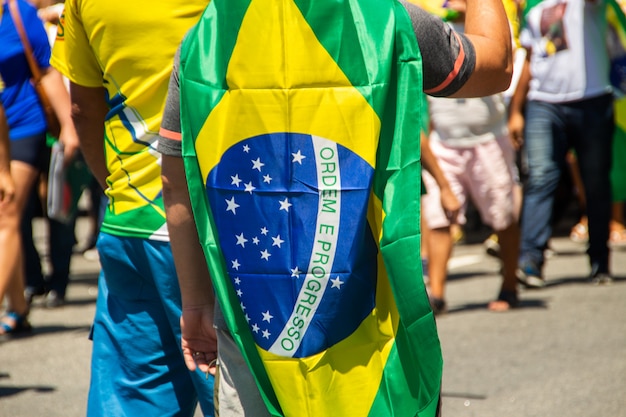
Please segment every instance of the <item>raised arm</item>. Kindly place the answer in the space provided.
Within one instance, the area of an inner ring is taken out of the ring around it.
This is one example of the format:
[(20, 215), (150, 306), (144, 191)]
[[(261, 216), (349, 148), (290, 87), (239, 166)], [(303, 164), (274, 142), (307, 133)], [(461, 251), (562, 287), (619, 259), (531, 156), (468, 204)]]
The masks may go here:
[(466, 83), (452, 97), (468, 97), (489, 95), (506, 90), (510, 84), (513, 70), (512, 55), (512, 43), (508, 20), (501, 0), (466, 0), (465, 34), (473, 44), (476, 54), (476, 61), (474, 71)]
[(490, 95), (506, 90), (510, 84), (512, 73), (512, 48), (509, 25), (501, 0), (450, 0), (447, 6), (458, 11), (461, 19), (465, 21), (464, 33), (457, 32), (439, 18), (404, 0), (400, 0), (409, 13), (422, 56), (424, 83), (424, 91), (429, 95), (443, 97), (476, 97)]

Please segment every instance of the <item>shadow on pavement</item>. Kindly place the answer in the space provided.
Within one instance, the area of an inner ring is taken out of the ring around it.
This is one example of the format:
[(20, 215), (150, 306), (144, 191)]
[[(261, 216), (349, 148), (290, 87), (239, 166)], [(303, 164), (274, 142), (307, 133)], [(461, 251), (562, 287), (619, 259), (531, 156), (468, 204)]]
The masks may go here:
[(22, 387), (18, 386), (14, 386), (6, 387), (0, 385), (0, 398), (13, 396), (28, 391), (33, 391), (39, 393), (52, 393), (56, 391), (56, 388), (49, 386), (24, 386)]

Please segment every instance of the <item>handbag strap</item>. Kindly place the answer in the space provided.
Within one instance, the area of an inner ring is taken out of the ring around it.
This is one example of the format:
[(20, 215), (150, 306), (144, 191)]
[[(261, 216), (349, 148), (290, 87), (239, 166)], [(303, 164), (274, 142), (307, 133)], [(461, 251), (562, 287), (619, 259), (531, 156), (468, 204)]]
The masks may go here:
[(35, 83), (39, 83), (42, 76), (39, 66), (35, 60), (33, 51), (25, 30), (16, 0), (8, 0), (9, 10), (22, 43), (29, 66)]

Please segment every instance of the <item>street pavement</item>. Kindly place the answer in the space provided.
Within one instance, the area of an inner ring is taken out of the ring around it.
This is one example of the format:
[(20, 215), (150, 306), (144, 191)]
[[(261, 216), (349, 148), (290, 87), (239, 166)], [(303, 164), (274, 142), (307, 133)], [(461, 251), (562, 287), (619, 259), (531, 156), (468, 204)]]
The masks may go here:
[[(520, 308), (506, 313), (493, 313), (486, 310), (487, 303), (496, 296), (500, 283), (498, 261), (487, 255), (478, 240), (457, 245), (449, 265), (450, 273), (447, 290), (448, 313), (437, 318), (444, 358), (443, 399), (443, 417), (626, 417), (626, 248), (613, 250), (612, 264), (615, 280), (611, 286), (594, 286), (586, 281), (588, 269), (584, 245), (572, 242), (566, 237), (554, 237), (550, 243), (554, 253), (546, 266), (547, 287), (540, 290), (522, 290)], [(30, 318), (35, 330), (31, 336), (0, 343), (0, 417), (77, 417), (85, 415), (91, 343), (88, 338), (97, 290), (98, 261), (75, 255), (72, 262), (72, 274), (65, 307), (51, 310), (44, 309), (36, 299)], [(44, 247), (44, 230), (39, 222), (35, 227), (38, 245)], [(87, 226), (84, 219), (79, 219), (78, 239), (86, 239)]]

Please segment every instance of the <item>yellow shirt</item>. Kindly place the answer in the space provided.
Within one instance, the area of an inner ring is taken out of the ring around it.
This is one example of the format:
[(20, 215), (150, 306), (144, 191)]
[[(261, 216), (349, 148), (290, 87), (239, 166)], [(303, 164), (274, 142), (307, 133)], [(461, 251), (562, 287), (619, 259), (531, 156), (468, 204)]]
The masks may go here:
[(104, 87), (108, 94), (109, 112), (106, 116), (104, 146), (109, 173), (107, 194), (110, 202), (101, 230), (117, 235), (168, 240), (162, 198), (162, 185), (160, 177), (160, 154), (156, 151), (158, 135), (174, 54), (185, 33), (198, 19), (208, 3), (208, 0), (179, 0), (164, 2), (149, 0), (113, 0), (101, 1), (67, 0), (54, 47), (51, 63), (73, 83), (87, 87)]

